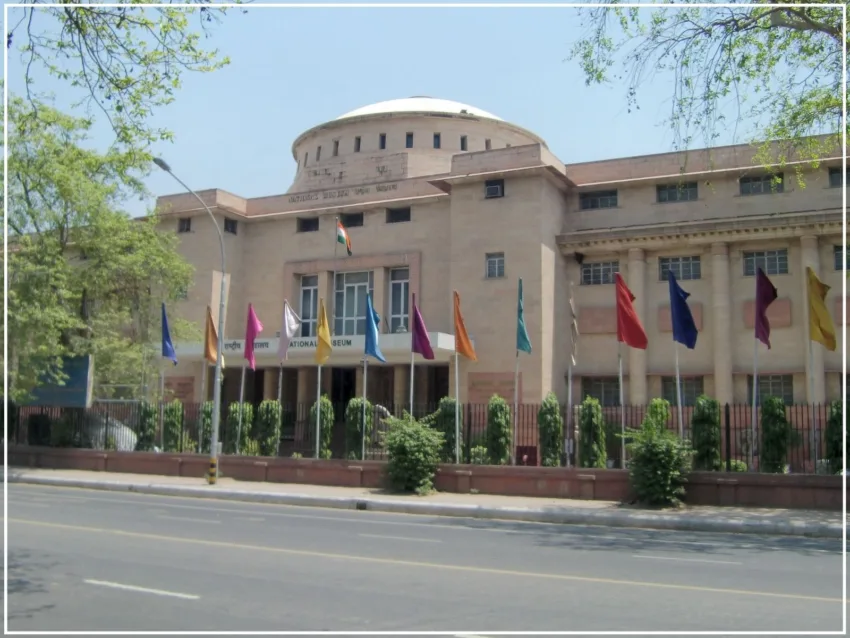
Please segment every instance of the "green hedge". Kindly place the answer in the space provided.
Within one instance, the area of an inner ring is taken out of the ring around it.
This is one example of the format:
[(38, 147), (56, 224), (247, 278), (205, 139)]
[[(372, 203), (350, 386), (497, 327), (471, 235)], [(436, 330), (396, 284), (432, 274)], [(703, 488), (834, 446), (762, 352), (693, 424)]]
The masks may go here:
[[(320, 443), (320, 451), (319, 458), (324, 459), (329, 459), (332, 457), (330, 448), (332, 437), (332, 433), (335, 417), (333, 406), (327, 394), (321, 396), (320, 405), (321, 424)], [(309, 415), (310, 421), (310, 427), (315, 431), (317, 403), (314, 403), (311, 407)]]
[(564, 441), (563, 432), (563, 418), (560, 405), (555, 394), (550, 391), (544, 399), (538, 412), (538, 421), (539, 441), (541, 457), (541, 465), (549, 467), (557, 467), (561, 465)]
[(597, 399), (587, 396), (581, 404), (579, 411), (579, 426), (578, 463), (580, 467), (591, 468), (607, 468), (607, 433), (601, 404)]
[(830, 473), (834, 474), (842, 472), (843, 468), (844, 440), (843, 407), (843, 401), (835, 401), (831, 403), (824, 435), (825, 437), (825, 456), (828, 463)]
[(147, 402), (143, 402), (140, 406), (140, 419), (137, 434), (137, 439), (135, 451), (154, 451), (155, 447), (155, 440), (157, 431), (158, 421), (157, 409), (154, 404)]
[(787, 419), (785, 403), (780, 397), (768, 396), (762, 402), (761, 411), (762, 443), (760, 453), (760, 468), (762, 472), (779, 473), (784, 473), (787, 462), (789, 447), (798, 444), (800, 437)]
[(486, 449), (486, 457), (489, 462), (495, 465), (505, 465), (510, 463), (511, 453), (512, 429), (511, 408), (503, 398), (494, 394), (488, 402), (488, 409), (487, 426), (485, 435)]
[(244, 454), (251, 454), (252, 445), (251, 440), (255, 441), (258, 454), (264, 456), (277, 456), (281, 434), (281, 406), (277, 400), (263, 400), (260, 405), (254, 423), (252, 437), (245, 437), (245, 442), (242, 446)]
[[(345, 421), (346, 445), (347, 455), (349, 459), (361, 460), (363, 448), (363, 436), (364, 414), (363, 410), (364, 406), (364, 399), (361, 397), (354, 397), (349, 401), (345, 411)], [(368, 437), (371, 435), (373, 423), (373, 405), (367, 400), (365, 400), (365, 432), (368, 443)]]
[[(223, 454), (233, 454), (237, 453), (237, 439), (240, 443), (240, 448), (244, 439), (251, 439), (253, 434), (254, 412), (253, 404), (245, 402), (241, 404), (237, 401), (229, 405), (224, 431)], [(240, 429), (240, 404), (242, 413), (241, 420), (241, 432)]]
[(389, 429), (386, 438), (386, 447), (388, 456), (387, 473), (390, 484), (394, 489), (405, 492), (413, 492), (423, 495), (433, 491), (434, 481), (444, 443), (444, 438), (442, 433), (414, 419), (406, 412), (402, 419), (388, 418)]
[(720, 406), (719, 402), (706, 396), (699, 396), (696, 401), (691, 424), (694, 454), (694, 468), (698, 470), (715, 471), (720, 471), (723, 467), (721, 455), (721, 429)]

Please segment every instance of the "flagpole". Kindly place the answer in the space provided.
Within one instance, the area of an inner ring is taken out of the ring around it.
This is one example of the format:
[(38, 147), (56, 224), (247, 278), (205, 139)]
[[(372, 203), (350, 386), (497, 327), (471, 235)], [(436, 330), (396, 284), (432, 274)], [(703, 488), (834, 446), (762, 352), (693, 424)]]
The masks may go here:
[(160, 369), (160, 450), (164, 451), (164, 412), (165, 394), (164, 396), (165, 388), (165, 369), (161, 364)]
[(514, 381), (514, 411), (513, 428), (511, 450), (511, 460), (513, 465), (516, 465), (517, 430), (519, 391), (518, 385), (519, 371), (519, 350), (517, 350), (516, 355)]
[(749, 449), (749, 470), (754, 472), (754, 450), (756, 438), (757, 424), (757, 408), (758, 386), (758, 340), (756, 337), (754, 347), (754, 361), (753, 380), (752, 397), (751, 420), (751, 439)]
[(320, 454), (320, 443), (321, 421), (321, 386), (322, 366), (320, 363), (317, 368), (317, 381), (316, 404), (316, 433), (315, 454), (315, 458), (319, 460)]
[(277, 390), (278, 402), (282, 405), (283, 373), (284, 369), (282, 361), (279, 367), (278, 389)]
[(813, 377), (814, 363), (813, 344), (810, 338), (808, 344), (809, 366), (808, 382), (809, 390), (809, 399), (811, 403), (812, 419), (812, 447), (811, 452), (813, 464), (813, 472), (817, 473), (817, 465), (819, 441), (818, 436), (818, 419), (817, 408), (814, 402), (814, 375)]
[(684, 431), (683, 414), (680, 371), (679, 358), (679, 346), (678, 342), (674, 342), (675, 362), (676, 386), (676, 392), (678, 413), (679, 429), (680, 440), (684, 440)]
[(240, 388), (238, 421), (236, 437), (236, 441), (235, 454), (239, 454), (239, 447), (243, 413), (244, 390), (246, 371), (246, 366), (242, 365), (242, 370)]
[(454, 374), (455, 388), (455, 448), (456, 464), (460, 464), (461, 449), (460, 442), (460, 414), (459, 391), (459, 356), (458, 352), (455, 352), (455, 359), (454, 363), (455, 367), (455, 376)]
[[(206, 403), (206, 391), (207, 369), (207, 362), (205, 358), (203, 365), (203, 369), (201, 383), (201, 399), (199, 419), (198, 422), (201, 423), (203, 422), (205, 403)], [(198, 453), (202, 454), (202, 433), (199, 428), (198, 437)]]
[(366, 442), (366, 411), (367, 393), (368, 371), (368, 358), (364, 354), (363, 365), (363, 389), (361, 437), (362, 441), (361, 448), (361, 460), (365, 460)]
[(626, 454), (625, 435), (625, 412), (624, 389), (623, 373), (622, 348), (618, 343), (618, 358), (619, 380), (619, 394), (621, 413), (621, 469), (625, 469)]
[[(410, 415), (413, 416), (414, 394), (414, 380), (415, 364), (414, 357), (415, 359), (415, 354), (412, 349), (413, 345), (412, 343), (411, 348), (410, 375), (409, 394)], [(413, 334), (411, 335), (413, 340)]]
[(572, 415), (573, 395), (573, 373), (572, 356), (568, 366), (568, 386), (567, 409), (566, 429), (564, 437), (564, 447), (566, 462), (566, 467), (570, 468), (571, 464), (570, 459), (570, 451), (569, 447), (570, 439)]
[(331, 318), (331, 324), (330, 328), (331, 336), (335, 336), (336, 298), (336, 282), (337, 264), (338, 234), (339, 217), (335, 217), (334, 230), (334, 246), (333, 269), (331, 281), (331, 296), (333, 300)]

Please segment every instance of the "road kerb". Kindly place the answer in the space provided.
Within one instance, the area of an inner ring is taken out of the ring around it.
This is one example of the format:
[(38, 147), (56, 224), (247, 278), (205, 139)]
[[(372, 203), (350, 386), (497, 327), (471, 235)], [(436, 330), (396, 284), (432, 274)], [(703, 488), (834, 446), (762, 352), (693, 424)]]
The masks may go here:
[(784, 520), (772, 521), (737, 518), (703, 517), (686, 514), (672, 514), (630, 510), (607, 511), (559, 508), (533, 508), (497, 507), (452, 503), (416, 502), (370, 497), (342, 497), (223, 489), (219, 486), (189, 486), (29, 475), (25, 473), (9, 473), (8, 482), (47, 486), (90, 489), (117, 492), (132, 492), (151, 495), (202, 498), (229, 501), (338, 509), (359, 510), (388, 513), (545, 523), (702, 532), (799, 536), (840, 539), (843, 531), (840, 523), (797, 522)]

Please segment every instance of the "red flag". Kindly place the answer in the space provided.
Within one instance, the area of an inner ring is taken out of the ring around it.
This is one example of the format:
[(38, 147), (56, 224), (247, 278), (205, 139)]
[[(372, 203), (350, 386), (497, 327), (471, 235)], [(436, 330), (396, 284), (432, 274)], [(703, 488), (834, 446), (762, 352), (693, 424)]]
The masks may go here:
[(629, 289), (619, 273), (615, 273), (617, 304), (617, 334), (618, 342), (622, 342), (633, 348), (645, 350), (648, 345), (648, 339), (632, 303), (636, 298)]

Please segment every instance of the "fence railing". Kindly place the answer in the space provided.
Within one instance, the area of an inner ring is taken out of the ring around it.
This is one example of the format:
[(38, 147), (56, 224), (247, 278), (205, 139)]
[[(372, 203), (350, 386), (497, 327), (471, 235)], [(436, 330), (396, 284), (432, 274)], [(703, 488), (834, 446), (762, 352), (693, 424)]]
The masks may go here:
[[(9, 421), (10, 442), (21, 444), (131, 451), (137, 448), (142, 417), (142, 404), (136, 402), (118, 403), (96, 403), (88, 409), (20, 407)], [(819, 473), (826, 453), (826, 428), (830, 405), (786, 405), (786, 416), (793, 435), (787, 450), (788, 471), (795, 473)], [(762, 440), (761, 413), (758, 409), (754, 442), (752, 435), (752, 410), (750, 405), (727, 405), (721, 407), (720, 448), (723, 469), (740, 470), (747, 468), (758, 471)], [(167, 405), (154, 404), (156, 424), (155, 445), (164, 452), (209, 452), (209, 431), (205, 435), (202, 426), (202, 404), (185, 403), (177, 428), (167, 415)], [(281, 409), (281, 434), (277, 452), (279, 456), (314, 457), (316, 424), (310, 415), (312, 404), (282, 404)], [(649, 406), (602, 407), (605, 424), (608, 466), (614, 468), (622, 467), (620, 430), (638, 429), (646, 415)], [(540, 461), (538, 426), (539, 404), (521, 404), (512, 416), (516, 434), (514, 451), (519, 465), (538, 465)], [(462, 462), (471, 463), (474, 447), (486, 445), (488, 404), (461, 404), (460, 409)], [(400, 417), (411, 408), (409, 404), (372, 407), (372, 428), (366, 442), (366, 459), (386, 460), (384, 438), (388, 429), (387, 417)], [(360, 455), (360, 444), (350, 451), (345, 422), (345, 404), (334, 405), (334, 420), (330, 447), (333, 458), (349, 458)], [(560, 407), (564, 422), (565, 451), (560, 464), (577, 465), (576, 455), (580, 406), (576, 405), (569, 416), (565, 405)], [(222, 410), (219, 438), (224, 450), (235, 449), (236, 428), (227, 425), (229, 406)], [(683, 429), (684, 439), (691, 439), (693, 407), (683, 407)], [(413, 408), (413, 415), (419, 419), (438, 411), (435, 404), (416, 404)], [(678, 411), (672, 407), (667, 425), (671, 431), (679, 432)], [(245, 423), (239, 437), (256, 438), (249, 424)], [(162, 413), (171, 424), (163, 439)]]

